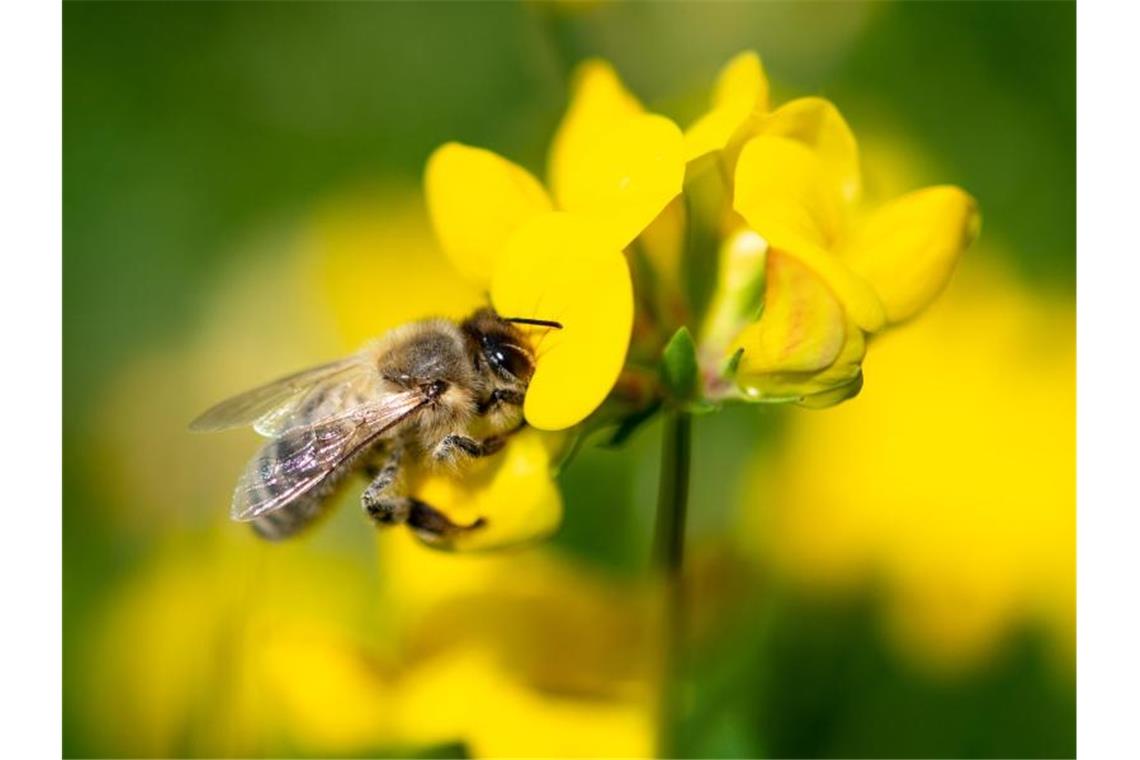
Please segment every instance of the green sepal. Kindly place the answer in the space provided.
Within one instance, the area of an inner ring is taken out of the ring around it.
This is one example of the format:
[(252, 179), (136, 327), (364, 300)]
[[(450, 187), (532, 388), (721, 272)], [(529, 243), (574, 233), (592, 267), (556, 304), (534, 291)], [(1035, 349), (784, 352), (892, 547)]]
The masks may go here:
[(740, 347), (733, 354), (726, 362), (721, 372), (722, 377), (728, 380), (734, 380), (737, 374), (744, 352), (744, 348)]
[(696, 394), (699, 378), (699, 370), (695, 341), (687, 327), (682, 326), (674, 333), (662, 353), (660, 370), (662, 381), (672, 398), (681, 401), (691, 400)]

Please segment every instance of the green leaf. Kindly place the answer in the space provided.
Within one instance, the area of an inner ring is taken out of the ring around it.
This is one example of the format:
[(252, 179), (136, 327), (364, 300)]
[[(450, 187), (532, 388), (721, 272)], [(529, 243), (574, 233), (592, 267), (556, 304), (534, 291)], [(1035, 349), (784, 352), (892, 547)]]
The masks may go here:
[(662, 352), (661, 375), (664, 384), (674, 399), (685, 400), (691, 399), (695, 394), (697, 389), (699, 373), (695, 342), (687, 327), (682, 326), (674, 334)]

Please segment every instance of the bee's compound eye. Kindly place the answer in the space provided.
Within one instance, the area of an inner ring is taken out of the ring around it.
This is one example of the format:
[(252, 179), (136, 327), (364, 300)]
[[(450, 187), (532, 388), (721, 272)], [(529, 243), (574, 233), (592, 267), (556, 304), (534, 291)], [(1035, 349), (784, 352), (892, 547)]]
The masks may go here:
[(493, 366), (504, 371), (521, 380), (528, 380), (534, 371), (530, 357), (521, 349), (510, 344), (488, 341), (485, 345), (487, 360)]
[(533, 372), (533, 365), (528, 355), (523, 351), (513, 347), (505, 347), (504, 366), (506, 370), (516, 377), (526, 380), (529, 379)]

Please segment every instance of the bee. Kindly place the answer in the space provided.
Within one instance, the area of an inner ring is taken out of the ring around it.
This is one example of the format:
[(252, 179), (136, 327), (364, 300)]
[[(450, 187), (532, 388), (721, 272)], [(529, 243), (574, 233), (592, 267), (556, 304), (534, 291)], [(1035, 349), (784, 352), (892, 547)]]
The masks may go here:
[(213, 431), (249, 425), (269, 440), (250, 461), (235, 487), (230, 517), (250, 524), (258, 535), (273, 541), (296, 534), (324, 513), (334, 492), (351, 475), (362, 470), (371, 479), (361, 498), (364, 512), (378, 524), (407, 523), (425, 543), (444, 544), (456, 534), (481, 528), (483, 517), (468, 525), (456, 525), (444, 513), (405, 493), (403, 473), (410, 462), (452, 468), (471, 458), (488, 456), (501, 449), (509, 436), (525, 425), (521, 406), (535, 367), (535, 351), (518, 324), (561, 330), (559, 322), (525, 318), (505, 318), (484, 307), (461, 321), (431, 319), (400, 326), (347, 358), (289, 375), (221, 402), (195, 419), (189, 427), (195, 431)]

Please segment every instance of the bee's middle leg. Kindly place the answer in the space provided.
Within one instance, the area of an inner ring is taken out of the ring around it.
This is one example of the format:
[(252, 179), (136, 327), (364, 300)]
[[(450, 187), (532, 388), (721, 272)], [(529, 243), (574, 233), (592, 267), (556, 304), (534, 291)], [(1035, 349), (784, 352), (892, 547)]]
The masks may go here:
[(365, 472), (373, 479), (362, 494), (362, 507), (371, 519), (380, 524), (402, 523), (406, 520), (412, 509), (412, 500), (401, 492), (399, 480), (401, 460), (404, 452), (401, 446), (394, 445), (373, 465), (365, 468)]
[(448, 434), (433, 448), (432, 455), (436, 460), (441, 461), (456, 459), (463, 455), (474, 458), (488, 456), (495, 453), (501, 449), (505, 442), (501, 436), (494, 436), (480, 440), (461, 434)]

